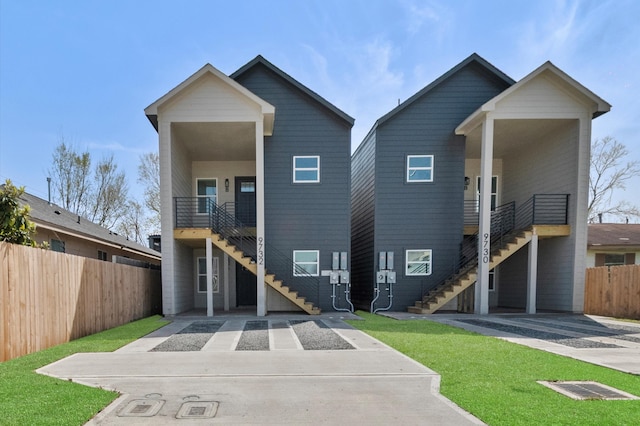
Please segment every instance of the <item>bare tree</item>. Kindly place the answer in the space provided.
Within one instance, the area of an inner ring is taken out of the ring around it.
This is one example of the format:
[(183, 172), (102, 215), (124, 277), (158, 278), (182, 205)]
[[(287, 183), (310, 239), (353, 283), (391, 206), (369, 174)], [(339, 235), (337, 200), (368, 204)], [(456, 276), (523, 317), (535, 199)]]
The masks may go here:
[(131, 240), (143, 245), (147, 245), (148, 227), (148, 220), (145, 215), (141, 204), (133, 200), (128, 202), (123, 210), (122, 209), (121, 219), (118, 223), (116, 229), (119, 234), (124, 236)]
[(88, 219), (97, 224), (110, 228), (114, 226), (125, 209), (127, 205), (127, 201), (128, 185), (127, 185), (124, 172), (118, 172), (117, 166), (114, 162), (113, 155), (104, 159), (97, 164), (94, 173), (94, 184), (90, 193), (87, 199)]
[(86, 198), (90, 188), (91, 162), (90, 154), (87, 152), (78, 153), (75, 148), (69, 145), (65, 142), (64, 137), (60, 137), (60, 143), (53, 152), (53, 163), (49, 173), (52, 178), (55, 193), (54, 198), (64, 208), (77, 214), (85, 216)]
[(596, 222), (598, 215), (603, 214), (613, 215), (619, 218), (640, 217), (640, 210), (635, 206), (625, 201), (612, 202), (612, 196), (616, 190), (624, 190), (627, 181), (640, 175), (640, 163), (636, 161), (625, 161), (624, 159), (629, 153), (625, 145), (619, 142), (613, 137), (608, 136), (601, 139), (594, 140), (591, 147), (591, 158), (590, 165), (588, 218), (591, 223)]
[(160, 197), (160, 175), (159, 156), (157, 152), (150, 152), (140, 156), (140, 163), (138, 166), (138, 183), (143, 184), (145, 188), (144, 193), (144, 199), (145, 205), (149, 211), (148, 224), (153, 233), (159, 232), (160, 228), (160, 216), (161, 212)]

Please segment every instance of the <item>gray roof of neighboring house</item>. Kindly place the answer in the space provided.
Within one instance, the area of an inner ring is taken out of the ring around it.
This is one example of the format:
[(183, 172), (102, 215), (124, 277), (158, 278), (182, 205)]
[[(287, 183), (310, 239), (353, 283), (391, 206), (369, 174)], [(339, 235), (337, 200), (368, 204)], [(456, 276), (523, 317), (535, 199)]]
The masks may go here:
[(42, 224), (43, 227), (47, 225), (60, 229), (62, 232), (67, 231), (82, 237), (87, 237), (117, 245), (135, 252), (160, 259), (160, 253), (145, 246), (129, 240), (126, 237), (118, 235), (107, 229), (58, 206), (52, 203), (50, 204), (45, 200), (25, 192), (20, 198), (20, 203), (29, 205), (31, 209), (30, 214), (31, 220), (38, 225)]
[(607, 223), (599, 224), (588, 224), (588, 235), (587, 244), (588, 248), (594, 249), (600, 247), (618, 248), (628, 247), (640, 249), (640, 224), (613, 224)]
[(322, 97), (290, 76), (260, 55), (259, 55), (251, 61), (246, 64), (230, 75), (230, 78), (235, 80), (258, 64), (262, 64), (263, 65), (301, 91), (319, 103), (352, 126), (356, 120)]

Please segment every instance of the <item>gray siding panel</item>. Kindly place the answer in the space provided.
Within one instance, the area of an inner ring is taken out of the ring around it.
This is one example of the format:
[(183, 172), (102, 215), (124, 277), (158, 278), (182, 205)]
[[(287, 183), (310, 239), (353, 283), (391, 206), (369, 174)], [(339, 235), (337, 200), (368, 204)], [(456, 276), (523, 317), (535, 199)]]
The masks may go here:
[[(375, 235), (373, 244), (372, 275), (375, 270), (375, 253), (379, 251), (394, 251), (398, 283), (394, 286), (393, 310), (403, 310), (421, 298), (422, 294), (452, 272), (459, 255), (459, 247), (463, 233), (463, 208), (465, 151), (464, 138), (454, 134), (455, 128), (482, 104), (504, 90), (507, 84), (473, 61), (455, 73), (380, 125), (376, 128), (375, 177)], [(409, 183), (405, 182), (406, 168), (406, 155), (434, 155), (434, 181), (429, 183)], [(432, 275), (423, 277), (405, 277), (405, 253), (406, 249), (432, 249)], [(383, 296), (376, 306), (386, 306), (389, 300)], [(354, 229), (356, 217), (354, 213)]]
[[(273, 136), (265, 138), (265, 236), (267, 244), (291, 258), (293, 250), (320, 250), (320, 270), (331, 268), (331, 252), (350, 250), (350, 126), (319, 103), (264, 66), (258, 65), (238, 77), (238, 82), (266, 101), (275, 106), (276, 112)], [(320, 155), (320, 184), (293, 184), (293, 157), (297, 155)], [(320, 287), (315, 294), (301, 294), (324, 310), (331, 310), (331, 288), (326, 277), (319, 277)], [(275, 265), (269, 263), (269, 247), (265, 254), (268, 269), (282, 276), (290, 275), (291, 266)], [(289, 283), (293, 289), (296, 283)]]
[(357, 309), (368, 310), (373, 296), (373, 285), (375, 278), (374, 269), (376, 256), (374, 250), (375, 222), (375, 133), (371, 133), (354, 154), (352, 158), (351, 183), (351, 221), (352, 237), (351, 242), (352, 264), (352, 300)]

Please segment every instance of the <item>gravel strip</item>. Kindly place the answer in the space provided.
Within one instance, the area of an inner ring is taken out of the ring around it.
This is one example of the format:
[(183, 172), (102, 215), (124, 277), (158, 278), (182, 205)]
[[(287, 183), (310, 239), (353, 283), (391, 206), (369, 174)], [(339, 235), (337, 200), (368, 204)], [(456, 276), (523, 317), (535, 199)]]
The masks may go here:
[(193, 323), (177, 333), (173, 335), (163, 342), (151, 350), (151, 352), (200, 351), (203, 347), (215, 333), (225, 322), (217, 322), (199, 321)]
[[(573, 326), (569, 325), (550, 323), (543, 320), (519, 319), (518, 321), (534, 324), (556, 329), (571, 331), (583, 334), (587, 337), (592, 337), (594, 336), (611, 338), (636, 343), (640, 343), (640, 338), (631, 336), (627, 336), (623, 330), (614, 330), (606, 328), (602, 328), (597, 330), (581, 328), (577, 326)], [(598, 327), (594, 325), (591, 327)]]
[(547, 341), (575, 348), (621, 348), (618, 345), (602, 343), (593, 341), (587, 339), (570, 337), (565, 335), (556, 333), (536, 330), (528, 328), (504, 324), (481, 320), (473, 320), (458, 320), (461, 322), (478, 326), (521, 335), (525, 337), (533, 338)]
[(640, 334), (640, 327), (617, 325), (601, 323), (589, 319), (583, 318), (571, 318), (562, 320), (565, 321), (584, 324), (596, 327), (600, 327), (611, 330), (624, 331), (633, 334)]
[(247, 321), (244, 328), (235, 350), (238, 351), (269, 351), (269, 345), (268, 322), (263, 320), (261, 321)]
[(355, 349), (353, 346), (341, 337), (325, 324), (320, 321), (308, 321), (301, 320), (297, 321), (289, 321), (302, 346), (306, 350), (340, 350)]

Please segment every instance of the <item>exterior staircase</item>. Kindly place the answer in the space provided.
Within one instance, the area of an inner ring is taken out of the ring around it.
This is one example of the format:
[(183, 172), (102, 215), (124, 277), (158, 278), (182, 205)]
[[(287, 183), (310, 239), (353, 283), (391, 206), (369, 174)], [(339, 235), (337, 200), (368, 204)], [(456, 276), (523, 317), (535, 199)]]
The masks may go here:
[[(408, 307), (408, 312), (418, 314), (431, 314), (435, 312), (472, 285), (477, 282), (478, 264), (477, 253), (476, 257), (465, 264), (459, 271), (431, 290), (419, 301), (413, 306)], [(494, 268), (530, 242), (534, 231), (530, 228), (525, 230), (505, 235), (502, 239), (503, 243), (497, 249), (492, 252), (489, 265), (490, 270)]]
[[(293, 291), (288, 287), (283, 285), (283, 281), (276, 278), (275, 274), (269, 272), (265, 270), (265, 283), (279, 293), (288, 300), (310, 315), (317, 315), (321, 313), (321, 310), (303, 297), (299, 296), (297, 291)], [(238, 263), (255, 275), (258, 276), (257, 266), (255, 259), (247, 254), (220, 234), (212, 233), (212, 243)]]

